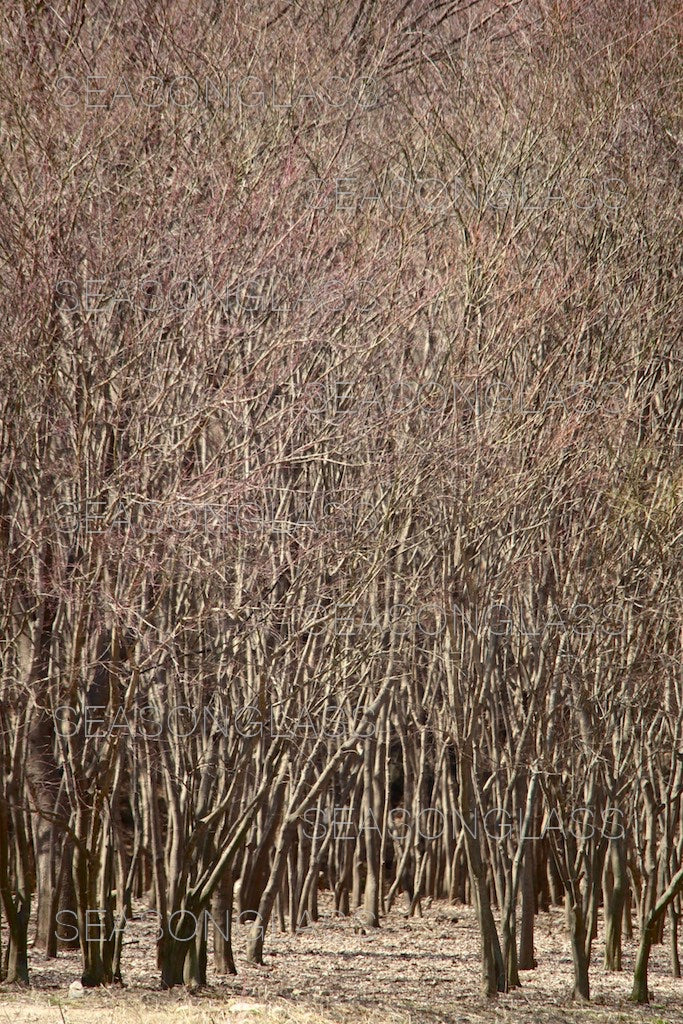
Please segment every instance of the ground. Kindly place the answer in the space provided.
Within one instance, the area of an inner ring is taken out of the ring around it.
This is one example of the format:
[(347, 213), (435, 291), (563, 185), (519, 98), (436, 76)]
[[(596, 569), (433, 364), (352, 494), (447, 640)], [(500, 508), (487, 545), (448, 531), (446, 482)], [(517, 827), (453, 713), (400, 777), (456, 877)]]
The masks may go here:
[(85, 992), (80, 998), (69, 997), (69, 985), (81, 976), (79, 953), (60, 953), (56, 960), (31, 959), (32, 988), (27, 992), (0, 988), (0, 1024), (203, 1024), (288, 1024), (533, 1024), (640, 1024), (683, 1024), (683, 981), (670, 978), (667, 945), (653, 948), (650, 975), (653, 1002), (643, 1009), (628, 1003), (636, 945), (625, 941), (623, 973), (607, 973), (602, 966), (602, 933), (594, 945), (591, 972), (591, 1005), (571, 1004), (572, 966), (563, 913), (558, 909), (537, 918), (537, 970), (522, 973), (522, 988), (491, 1001), (480, 995), (481, 970), (476, 922), (471, 908), (457, 907), (457, 923), (448, 919), (454, 909), (435, 902), (422, 917), (408, 920), (395, 908), (379, 930), (364, 935), (354, 930), (353, 921), (333, 918), (329, 901), (321, 899), (321, 920), (298, 936), (268, 929), (264, 968), (249, 967), (243, 958), (245, 929), (237, 929), (235, 949), (239, 974), (236, 978), (218, 979), (211, 971), (207, 990), (193, 997), (181, 989), (162, 992), (155, 964), (154, 921), (131, 920), (124, 943), (124, 987)]

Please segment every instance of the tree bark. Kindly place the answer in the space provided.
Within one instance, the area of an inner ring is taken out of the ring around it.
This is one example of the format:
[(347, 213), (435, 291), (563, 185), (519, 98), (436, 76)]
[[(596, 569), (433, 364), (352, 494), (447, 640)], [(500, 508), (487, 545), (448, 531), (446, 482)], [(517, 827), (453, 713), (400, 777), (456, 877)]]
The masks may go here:
[(642, 931), (634, 971), (634, 981), (630, 999), (635, 1002), (642, 1004), (649, 1002), (648, 979), (648, 965), (651, 946), (655, 942), (660, 921), (668, 907), (683, 889), (683, 868), (681, 868), (674, 877), (666, 890), (649, 913)]
[(575, 980), (573, 994), (575, 1000), (590, 1001), (589, 970), (588, 958), (586, 954), (586, 928), (583, 913), (583, 909), (579, 901), (573, 902), (571, 895), (567, 892), (567, 912), (570, 930), (570, 937)]
[(623, 837), (611, 841), (610, 860), (610, 867), (613, 881), (611, 892), (607, 894), (604, 902), (605, 916), (605, 969), (612, 971), (622, 971), (622, 928), (628, 884), (625, 842)]
[(535, 899), (534, 883), (535, 877), (535, 840), (528, 839), (526, 845), (522, 878), (522, 913), (520, 927), (520, 938), (518, 966), (520, 970), (531, 970), (537, 968), (537, 963), (534, 953)]

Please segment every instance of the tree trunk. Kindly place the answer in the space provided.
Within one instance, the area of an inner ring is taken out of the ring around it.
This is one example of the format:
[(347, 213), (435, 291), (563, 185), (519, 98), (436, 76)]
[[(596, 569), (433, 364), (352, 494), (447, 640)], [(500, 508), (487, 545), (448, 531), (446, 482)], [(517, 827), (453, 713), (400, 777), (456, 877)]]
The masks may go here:
[(381, 844), (379, 830), (383, 818), (381, 806), (383, 793), (383, 786), (379, 771), (382, 759), (380, 743), (366, 740), (364, 762), (364, 791), (363, 814), (366, 857), (366, 876), (363, 907), (363, 922), (368, 927), (379, 928), (380, 874), (381, 870), (380, 855)]
[(671, 926), (670, 939), (671, 972), (674, 979), (681, 979), (681, 971), (679, 954), (678, 949), (678, 938), (680, 914), (673, 901), (669, 908), (669, 917)]
[(237, 974), (231, 942), (232, 921), (233, 885), (232, 867), (228, 866), (221, 882), (214, 895), (212, 903), (212, 916), (214, 920), (214, 964), (218, 974)]
[(528, 839), (526, 844), (522, 880), (522, 912), (520, 928), (520, 938), (518, 966), (520, 970), (530, 970), (537, 968), (537, 962), (534, 955), (535, 897), (534, 885), (535, 875), (535, 840)]
[[(162, 988), (169, 989), (185, 983), (192, 988), (198, 975), (197, 948), (196, 944), (197, 932), (201, 927), (196, 914), (189, 906), (183, 908), (171, 914), (160, 943), (161, 949), (160, 962)], [(193, 963), (186, 969), (186, 960), (189, 956)]]
[[(472, 889), (474, 895), (481, 939), (483, 979), (485, 995), (492, 997), (505, 990), (506, 974), (499, 938), (491, 908), (486, 880), (486, 871), (482, 861), (478, 838), (474, 835), (476, 824), (476, 816), (473, 821), (475, 827), (469, 828), (465, 827), (465, 844)], [(461, 795), (460, 813), (464, 825), (470, 826), (470, 810), (474, 805), (472, 780), (469, 767), (464, 757), (460, 757), (460, 773)]]
[(683, 888), (683, 867), (676, 874), (666, 890), (649, 913), (642, 931), (634, 972), (634, 981), (630, 999), (638, 1003), (647, 1003), (649, 999), (647, 977), (650, 949), (656, 938), (660, 921), (669, 905), (673, 902), (678, 894)]
[(30, 912), (30, 901), (28, 895), (17, 895), (14, 899), (10, 897), (6, 898), (3, 891), (3, 899), (9, 934), (9, 940), (7, 948), (3, 981), (8, 985), (29, 986), (28, 960), (28, 928)]
[(611, 840), (610, 865), (613, 881), (611, 892), (605, 895), (604, 907), (605, 911), (605, 969), (612, 971), (622, 971), (622, 928), (628, 881), (627, 875), (625, 842), (623, 838)]
[[(25, 986), (29, 984), (28, 957), (28, 931), (30, 912), (30, 896), (28, 880), (28, 843), (21, 809), (15, 804), (12, 813), (12, 835), (10, 839), (10, 815), (4, 794), (0, 793), (0, 895), (9, 933), (2, 979), (6, 984)], [(10, 842), (14, 843), (14, 872), (10, 868)], [(9, 789), (10, 799), (14, 795), (11, 783)]]
[(285, 873), (290, 846), (296, 833), (297, 823), (288, 821), (282, 826), (275, 856), (269, 879), (260, 901), (256, 920), (250, 930), (247, 942), (247, 960), (251, 963), (262, 965), (265, 934), (265, 930), (268, 926), (278, 893)]
[(588, 960), (586, 953), (586, 929), (582, 908), (578, 900), (574, 903), (568, 892), (567, 897), (567, 911), (570, 930), (570, 937), (575, 980), (573, 992), (573, 998), (577, 1000), (586, 1001), (590, 999)]

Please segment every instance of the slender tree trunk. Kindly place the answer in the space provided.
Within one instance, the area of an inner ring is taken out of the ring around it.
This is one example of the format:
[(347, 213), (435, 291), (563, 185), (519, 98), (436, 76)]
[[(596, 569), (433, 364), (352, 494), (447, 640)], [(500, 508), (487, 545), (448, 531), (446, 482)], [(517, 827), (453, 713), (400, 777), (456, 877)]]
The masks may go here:
[(287, 861), (291, 844), (296, 833), (297, 823), (288, 821), (282, 826), (273, 864), (268, 882), (259, 903), (258, 916), (250, 930), (247, 942), (247, 959), (250, 963), (263, 964), (263, 952), (265, 935), (287, 866)]
[(537, 962), (534, 955), (535, 897), (534, 885), (535, 877), (535, 840), (529, 839), (526, 844), (522, 880), (522, 912), (520, 928), (520, 938), (518, 966), (520, 970), (530, 970), (537, 967)]
[(36, 950), (44, 953), (47, 959), (57, 955), (55, 920), (59, 897), (59, 866), (56, 862), (58, 853), (56, 849), (56, 830), (54, 824), (45, 820), (40, 814), (34, 813), (32, 817), (34, 854), (36, 870), (36, 894), (37, 904), (34, 946)]
[(573, 998), (577, 1000), (586, 1001), (590, 1000), (589, 973), (589, 966), (586, 951), (586, 928), (583, 913), (583, 909), (579, 901), (573, 902), (571, 896), (567, 892), (567, 911), (570, 929), (570, 937), (575, 980), (573, 992)]
[(605, 910), (605, 969), (612, 971), (622, 971), (622, 929), (628, 882), (627, 874), (625, 840), (620, 838), (611, 841), (610, 860), (610, 866), (613, 882), (610, 892), (605, 894), (604, 906)]
[(381, 844), (379, 832), (383, 818), (381, 806), (383, 791), (382, 781), (378, 771), (382, 759), (380, 742), (367, 740), (365, 748), (364, 765), (364, 793), (363, 812), (366, 860), (366, 876), (363, 907), (363, 923), (368, 927), (375, 928), (379, 927), (380, 880), (381, 867), (380, 858)]
[(681, 971), (678, 947), (678, 940), (680, 911), (676, 908), (675, 901), (669, 906), (670, 932), (670, 949), (671, 971), (672, 977), (676, 979), (681, 979)]
[(489, 899), (485, 867), (482, 861), (478, 838), (474, 834), (476, 827), (476, 818), (470, 823), (470, 810), (474, 805), (471, 777), (465, 759), (461, 757), (461, 804), (460, 811), (463, 822), (467, 825), (474, 825), (473, 829), (465, 828), (465, 843), (472, 889), (474, 894), (482, 947), (482, 961), (484, 989), (487, 996), (492, 997), (505, 990), (506, 974), (500, 943)]
[(12, 841), (14, 845), (14, 873), (10, 868), (10, 815), (4, 794), (0, 794), (0, 896), (9, 932), (2, 980), (7, 984), (25, 986), (29, 984), (28, 958), (28, 932), (30, 913), (30, 897), (27, 866), (28, 856), (28, 843), (20, 808), (15, 806), (12, 816)]
[(669, 905), (683, 888), (683, 868), (681, 868), (674, 877), (666, 890), (649, 913), (643, 927), (635, 965), (633, 989), (630, 997), (632, 1001), (643, 1004), (649, 1002), (648, 981), (648, 966), (651, 947), (655, 941), (658, 930), (659, 923)]
[(232, 865), (228, 867), (214, 895), (212, 903), (212, 916), (214, 920), (214, 964), (218, 974), (237, 974), (232, 947), (232, 922), (233, 882)]

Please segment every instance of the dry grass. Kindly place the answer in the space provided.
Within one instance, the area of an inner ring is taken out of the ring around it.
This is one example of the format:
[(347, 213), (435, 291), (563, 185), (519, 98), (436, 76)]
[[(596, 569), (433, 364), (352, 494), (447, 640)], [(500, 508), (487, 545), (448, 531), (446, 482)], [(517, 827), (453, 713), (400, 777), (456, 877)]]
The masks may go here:
[(112, 998), (91, 992), (78, 1001), (53, 997), (38, 992), (29, 994), (3, 995), (0, 999), (0, 1024), (173, 1024), (181, 1021), (185, 1024), (326, 1024), (431, 1024), (438, 1021), (448, 1024), (490, 1024), (495, 1021), (504, 1021), (508, 1024), (537, 1024), (542, 1021), (552, 1024), (575, 1022), (580, 1024), (634, 1024), (647, 1021), (651, 1024), (674, 1024), (682, 1019), (680, 1012), (664, 1011), (655, 1007), (617, 1011), (613, 1008), (595, 1006), (585, 1007), (573, 1006), (555, 1007), (548, 1005), (544, 1013), (533, 1010), (531, 1005), (511, 1005), (503, 999), (487, 1008), (474, 1009), (469, 1007), (442, 1015), (435, 1011), (427, 1016), (420, 1010), (375, 1010), (359, 1007), (323, 1011), (305, 1006), (260, 1003), (243, 1000), (220, 1001), (214, 998), (202, 999), (197, 1007), (189, 998), (174, 1001), (161, 994), (154, 997), (155, 1006), (127, 993)]
[(244, 935), (238, 927), (236, 937), (237, 978), (220, 978), (209, 972), (209, 987), (193, 997), (182, 989), (161, 992), (154, 957), (153, 925), (132, 921), (124, 943), (123, 969), (126, 987), (86, 992), (81, 999), (69, 999), (68, 987), (81, 973), (79, 953), (60, 953), (58, 960), (42, 961), (31, 958), (33, 988), (29, 992), (0, 990), (0, 1024), (170, 1024), (179, 1020), (191, 1024), (247, 1024), (469, 1024), (570, 1024), (683, 1024), (683, 981), (670, 978), (667, 946), (653, 948), (649, 982), (655, 998), (650, 1007), (637, 1007), (629, 1002), (635, 946), (631, 940), (624, 943), (624, 971), (615, 975), (602, 968), (602, 933), (595, 942), (591, 973), (592, 1003), (586, 1006), (571, 1003), (572, 967), (562, 911), (555, 910), (537, 917), (536, 942), (538, 969), (522, 974), (523, 988), (489, 1002), (481, 995), (478, 932), (472, 908), (458, 907), (458, 923), (448, 921), (443, 905), (433, 904), (422, 919), (407, 919), (395, 909), (379, 930), (364, 936), (355, 933), (350, 919), (333, 919), (328, 895), (321, 896), (321, 920), (298, 936), (268, 931), (264, 968), (253, 969), (243, 961)]

